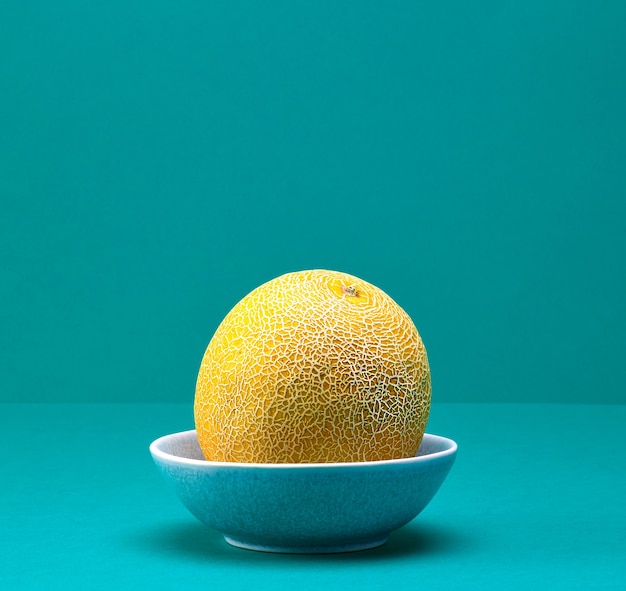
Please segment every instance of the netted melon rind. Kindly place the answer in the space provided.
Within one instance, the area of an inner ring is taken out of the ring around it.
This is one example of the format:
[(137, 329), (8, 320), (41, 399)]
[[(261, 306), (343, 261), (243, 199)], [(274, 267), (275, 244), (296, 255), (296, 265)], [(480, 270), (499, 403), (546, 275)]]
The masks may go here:
[(417, 329), (406, 312), (380, 289), (354, 276), (333, 271), (315, 270), (285, 274), (255, 289), (235, 306), (220, 325), (206, 350), (198, 375), (194, 411), (199, 443), (207, 460), (235, 462), (281, 463), (367, 461), (409, 457), (415, 454), (423, 436), (430, 408), (431, 382), (427, 354)]

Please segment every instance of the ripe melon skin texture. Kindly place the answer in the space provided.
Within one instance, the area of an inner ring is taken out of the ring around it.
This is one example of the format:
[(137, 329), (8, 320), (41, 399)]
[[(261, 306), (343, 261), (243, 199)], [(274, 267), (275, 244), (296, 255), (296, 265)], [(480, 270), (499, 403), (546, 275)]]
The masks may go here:
[(256, 463), (286, 463), (353, 462), (396, 459), (414, 456), (422, 439), (430, 410), (431, 378), (426, 351), (418, 331), (407, 313), (379, 288), (349, 274), (325, 270), (310, 270), (285, 274), (258, 287), (241, 300), (222, 321), (206, 349), (198, 375), (194, 405), (194, 417), (200, 446), (206, 459), (214, 461)]

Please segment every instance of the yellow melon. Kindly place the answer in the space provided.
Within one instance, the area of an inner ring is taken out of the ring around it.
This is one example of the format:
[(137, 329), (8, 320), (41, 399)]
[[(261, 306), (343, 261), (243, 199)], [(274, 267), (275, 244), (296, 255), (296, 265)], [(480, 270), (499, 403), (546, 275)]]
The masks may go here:
[(200, 446), (207, 460), (234, 462), (280, 463), (373, 461), (409, 457), (415, 454), (423, 436), (430, 408), (431, 382), (427, 353), (416, 328), (407, 313), (382, 290), (356, 277), (336, 271), (312, 270), (285, 274), (258, 287), (241, 300), (226, 316), (208, 345), (198, 374), (194, 406), (194, 417)]

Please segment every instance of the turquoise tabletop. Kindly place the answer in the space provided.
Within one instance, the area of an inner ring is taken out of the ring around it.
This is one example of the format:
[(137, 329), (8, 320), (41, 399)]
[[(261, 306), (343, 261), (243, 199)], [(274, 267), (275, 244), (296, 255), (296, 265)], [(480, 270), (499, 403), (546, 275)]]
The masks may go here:
[(626, 405), (451, 404), (434, 404), (427, 431), (454, 438), (460, 446), (456, 463), (434, 500), (414, 521), (394, 533), (384, 547), (349, 554), (299, 555), (261, 553), (230, 547), (219, 534), (194, 520), (160, 476), (147, 450), (151, 441), (161, 435), (194, 427), (190, 404), (3, 404), (0, 408), (0, 443), (4, 451), (0, 511), (0, 579), (3, 589), (29, 590), (52, 589), (274, 589), (297, 585), (301, 589), (534, 589), (622, 589), (626, 576), (626, 479), (622, 429), (626, 419)]

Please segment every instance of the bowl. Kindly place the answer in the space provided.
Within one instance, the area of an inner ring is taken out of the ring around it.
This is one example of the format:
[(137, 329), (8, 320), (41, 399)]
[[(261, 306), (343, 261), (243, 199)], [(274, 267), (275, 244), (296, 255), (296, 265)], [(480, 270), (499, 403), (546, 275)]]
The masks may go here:
[(455, 459), (457, 446), (451, 439), (426, 433), (415, 457), (383, 461), (335, 463), (269, 464), (206, 461), (200, 449), (195, 429), (161, 437), (150, 444), (150, 452), (163, 477), (171, 483), (182, 502), (197, 519), (222, 533), (227, 543), (242, 548), (269, 552), (314, 553), (346, 552), (371, 548), (384, 544), (391, 532), (413, 520), (429, 503), (445, 479)]

